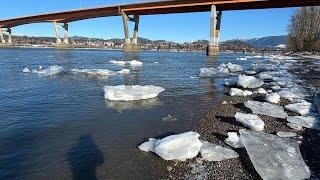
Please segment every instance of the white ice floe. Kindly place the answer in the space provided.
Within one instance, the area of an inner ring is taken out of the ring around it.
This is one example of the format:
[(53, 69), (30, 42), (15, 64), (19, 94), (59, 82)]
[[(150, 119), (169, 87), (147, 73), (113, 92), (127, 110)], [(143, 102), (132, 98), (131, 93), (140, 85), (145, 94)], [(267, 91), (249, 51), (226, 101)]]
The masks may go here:
[(128, 69), (123, 69), (119, 71), (117, 71), (117, 74), (127, 75), (131, 73), (132, 72)]
[(249, 71), (245, 71), (245, 74), (249, 75), (253, 75), (257, 74), (257, 72), (252, 70), (247, 70)]
[(262, 80), (258, 79), (253, 76), (239, 75), (238, 80), (238, 85), (244, 88), (257, 88), (263, 85), (265, 83)]
[(259, 132), (246, 130), (240, 130), (240, 135), (243, 143), (245, 147), (251, 161), (255, 169), (261, 177), (263, 179), (269, 180), (274, 179), (288, 179), (293, 180), (310, 179), (310, 172), (308, 167), (305, 163), (301, 155), (298, 143), (294, 140), (290, 138), (282, 138), (278, 136)]
[(286, 112), (285, 112), (283, 107), (278, 105), (273, 104), (265, 102), (261, 102), (249, 100), (250, 101), (245, 102), (244, 104), (246, 107), (251, 109), (253, 114), (267, 115), (268, 116), (280, 118), (284, 119), (288, 116)]
[(312, 106), (312, 104), (306, 101), (302, 101), (300, 102), (286, 105), (285, 108), (290, 111), (294, 112), (299, 113), (299, 114), (304, 116), (309, 114)]
[(149, 152), (155, 152), (155, 148), (157, 140), (158, 139), (150, 138), (149, 139), (149, 140), (145, 142), (138, 146), (139, 150), (147, 152), (151, 151)]
[(213, 68), (202, 68), (201, 67), (199, 76), (202, 77), (206, 78), (210, 77), (214, 77), (216, 73), (215, 69)]
[(298, 124), (294, 123), (287, 123), (286, 125), (291, 128), (299, 131), (302, 130), (302, 126)]
[(267, 91), (263, 88), (258, 88), (256, 92), (259, 94), (267, 94)]
[(229, 159), (238, 158), (239, 156), (239, 154), (232, 150), (221, 146), (219, 145), (213, 144), (209, 142), (205, 141), (202, 141), (203, 145), (201, 148), (200, 153), (203, 159), (207, 160), (208, 161), (221, 161)]
[(93, 76), (113, 76), (117, 74), (113, 71), (106, 69), (82, 69), (74, 68), (76, 69), (72, 69), (69, 71), (75, 74), (79, 74)]
[(179, 120), (178, 119), (169, 114), (168, 116), (162, 118), (162, 121), (171, 122)]
[(226, 65), (230, 72), (239, 72), (243, 71), (243, 69), (241, 65), (229, 63), (227, 64)]
[(263, 80), (267, 80), (268, 78), (268, 80), (273, 78), (274, 77), (269, 74), (264, 72), (263, 72), (259, 74), (259, 78)]
[(156, 144), (155, 149), (155, 153), (159, 155), (161, 157), (166, 160), (178, 160), (185, 161), (186, 159), (190, 159), (196, 157), (198, 154), (202, 146), (203, 145), (199, 139), (200, 134), (190, 131), (192, 132), (186, 132), (181, 134), (173, 135), (169, 136), (157, 141)]
[(27, 67), (26, 66), (23, 70), (23, 73), (30, 73), (32, 71)]
[(303, 94), (299, 92), (295, 91), (294, 91), (291, 89), (283, 89), (277, 93), (283, 98), (291, 101), (295, 99), (302, 98), (303, 98)]
[(65, 69), (61, 66), (55, 65), (44, 69), (38, 70), (37, 69), (32, 71), (32, 73), (36, 73), (38, 74), (47, 76), (60, 74), (61, 73), (65, 71)]
[(138, 67), (140, 67), (144, 64), (140, 61), (135, 60), (129, 61), (122, 61), (110, 60), (112, 61), (108, 61), (111, 63), (122, 66), (127, 65)]
[(238, 59), (236, 60), (246, 61), (247, 59), (247, 57), (240, 57), (235, 59)]
[(120, 112), (128, 110), (139, 109), (148, 109), (153, 108), (158, 106), (162, 106), (164, 103), (157, 98), (152, 98), (150, 99), (141, 100), (133, 101), (112, 101), (106, 100), (105, 103), (107, 108), (114, 109)]
[(278, 93), (270, 93), (272, 94), (267, 94), (265, 99), (266, 101), (271, 103), (278, 104), (280, 101), (280, 97)]
[(291, 123), (294, 123), (307, 128), (316, 128), (317, 126), (317, 118), (310, 116), (289, 116), (288, 118), (287, 116), (287, 121)]
[(231, 88), (230, 92), (228, 93), (232, 96), (247, 96), (252, 95), (252, 92), (247, 90), (243, 90), (236, 88)]
[(158, 96), (161, 92), (165, 91), (165, 89), (161, 87), (150, 85), (143, 86), (137, 85), (129, 86), (123, 85), (120, 85), (116, 86), (104, 86), (105, 98), (106, 99), (114, 101), (132, 101), (146, 99), (154, 98)]
[(237, 134), (236, 132), (229, 132), (227, 133), (228, 137), (229, 138), (227, 138), (223, 141), (230, 146), (234, 148), (242, 148), (244, 147), (240, 138)]
[(298, 135), (296, 133), (292, 132), (286, 132), (280, 131), (276, 133), (278, 134), (277, 135), (280, 137), (288, 138), (289, 137), (295, 137)]
[(256, 131), (263, 131), (264, 129), (265, 123), (256, 115), (252, 114), (248, 114), (237, 112), (235, 115), (235, 120), (243, 124), (244, 126)]

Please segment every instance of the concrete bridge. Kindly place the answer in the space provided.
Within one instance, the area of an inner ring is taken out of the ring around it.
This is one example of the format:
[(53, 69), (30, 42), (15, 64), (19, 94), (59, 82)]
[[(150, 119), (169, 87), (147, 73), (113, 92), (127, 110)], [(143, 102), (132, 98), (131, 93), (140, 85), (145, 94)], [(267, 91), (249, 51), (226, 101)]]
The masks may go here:
[[(320, 6), (320, 0), (165, 0), (163, 1), (129, 4), (92, 8), (66, 11), (60, 12), (43, 14), (0, 20), (0, 43), (7, 46), (12, 44), (11, 36), (13, 27), (26, 24), (37, 23), (50, 22), (54, 24), (56, 43), (56, 48), (71, 48), (68, 37), (69, 37), (69, 30), (68, 25), (70, 22), (93, 18), (112, 16), (122, 16), (125, 40), (123, 48), (124, 52), (140, 52), (140, 47), (138, 43), (139, 18), (141, 15), (164, 14), (198, 12), (211, 11), (210, 30), (210, 37), (207, 52), (208, 55), (217, 55), (219, 51), (219, 39), (221, 19), (223, 11), (236, 10), (256, 9), (275, 8), (311, 6)], [(134, 23), (134, 30), (132, 39), (129, 33), (128, 25), (129, 21)], [(64, 30), (63, 42), (60, 33), (60, 27)], [(4, 33), (8, 33), (8, 39), (4, 40)]]

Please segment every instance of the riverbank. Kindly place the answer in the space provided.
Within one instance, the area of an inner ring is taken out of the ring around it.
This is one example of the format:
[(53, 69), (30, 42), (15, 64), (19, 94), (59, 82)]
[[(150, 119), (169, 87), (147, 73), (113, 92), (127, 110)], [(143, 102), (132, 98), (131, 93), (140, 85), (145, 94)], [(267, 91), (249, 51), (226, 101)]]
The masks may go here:
[[(251, 113), (251, 110), (245, 107), (244, 103), (249, 100), (265, 102), (265, 95), (258, 94), (254, 94), (250, 96), (242, 97), (229, 96), (230, 87), (225, 87), (223, 96), (221, 102), (212, 107), (209, 111), (199, 122), (195, 130), (200, 134), (202, 139), (227, 148), (230, 148), (239, 154), (239, 158), (231, 159), (218, 162), (208, 162), (199, 157), (183, 162), (172, 162), (168, 169), (168, 174), (165, 179), (262, 179), (256, 171), (247, 153), (245, 148), (232, 148), (223, 141), (228, 137), (227, 132), (239, 132), (240, 129), (246, 129), (243, 125), (235, 120), (235, 116), (236, 112)], [(296, 130), (287, 126), (287, 120), (263, 115), (258, 115), (265, 123), (264, 133), (275, 134), (280, 131), (296, 133), (297, 137), (291, 137), (298, 142), (302, 156), (305, 162), (310, 169), (311, 173), (311, 179), (316, 179), (320, 178), (320, 153), (320, 132), (313, 129), (304, 128), (301, 130)], [(307, 61), (298, 61), (287, 69), (289, 73), (298, 78), (297, 83), (311, 95), (305, 99), (312, 103), (317, 104), (313, 99), (317, 99), (315, 93), (319, 92), (318, 85), (319, 79), (309, 80), (308, 75), (312, 77), (319, 75), (317, 71), (313, 71), (316, 67), (306, 66), (311, 60)], [(290, 104), (291, 101), (281, 98), (279, 105), (284, 106)], [(271, 91), (272, 87), (269, 83), (265, 83), (262, 87), (267, 90)], [(289, 116), (298, 116), (299, 114), (285, 110)], [(305, 67), (310, 68), (310, 72), (305, 70)], [(301, 71), (294, 71), (298, 69)]]

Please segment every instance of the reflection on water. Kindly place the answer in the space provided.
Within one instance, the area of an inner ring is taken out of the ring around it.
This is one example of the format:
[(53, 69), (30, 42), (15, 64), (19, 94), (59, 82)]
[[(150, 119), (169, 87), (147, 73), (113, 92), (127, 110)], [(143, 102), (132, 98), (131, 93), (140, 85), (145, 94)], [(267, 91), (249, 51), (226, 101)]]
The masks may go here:
[[(0, 179), (146, 179), (160, 179), (166, 172), (166, 162), (151, 153), (142, 153), (136, 148), (140, 143), (150, 137), (155, 137), (192, 130), (200, 119), (214, 103), (218, 102), (223, 88), (221, 78), (209, 78), (205, 79), (189, 77), (198, 77), (199, 69), (203, 67), (216, 67), (221, 63), (231, 62), (235, 63), (238, 54), (222, 54), (215, 58), (210, 58), (201, 53), (142, 52), (138, 54), (124, 54), (119, 51), (81, 50), (58, 51), (51, 49), (0, 49), (0, 69), (2, 73), (0, 83)], [(123, 85), (153, 85), (160, 86), (166, 89), (158, 98), (140, 101), (126, 102), (105, 101), (103, 86)], [(81, 76), (70, 73), (54, 76), (39, 76), (35, 74), (23, 74), (22, 70), (24, 66), (34, 69), (40, 65), (46, 67), (54, 65), (61, 65), (67, 70), (75, 68), (84, 69), (108, 69), (114, 71), (118, 71), (124, 68), (130, 69), (132, 73), (126, 76), (120, 75), (112, 76), (108, 78)], [(109, 63), (110, 60), (143, 61), (143, 66), (139, 68), (124, 67)], [(163, 121), (163, 117), (167, 117), (168, 121)]]
[(157, 106), (161, 106), (165, 104), (157, 98), (153, 98), (151, 99), (142, 100), (132, 101), (115, 101), (105, 100), (106, 107), (112, 109), (114, 109), (120, 112), (124, 111), (125, 110), (143, 109), (153, 108)]

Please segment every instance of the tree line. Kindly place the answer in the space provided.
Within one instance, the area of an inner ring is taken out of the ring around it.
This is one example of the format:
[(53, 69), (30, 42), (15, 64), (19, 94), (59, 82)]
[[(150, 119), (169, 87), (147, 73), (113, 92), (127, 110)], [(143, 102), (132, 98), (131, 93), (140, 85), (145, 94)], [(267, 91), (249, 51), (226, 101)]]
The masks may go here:
[(289, 28), (288, 39), (287, 41), (288, 49), (295, 52), (309, 51), (312, 52), (320, 52), (320, 6), (315, 6), (311, 7), (305, 7), (299, 8), (296, 12), (291, 18)]

